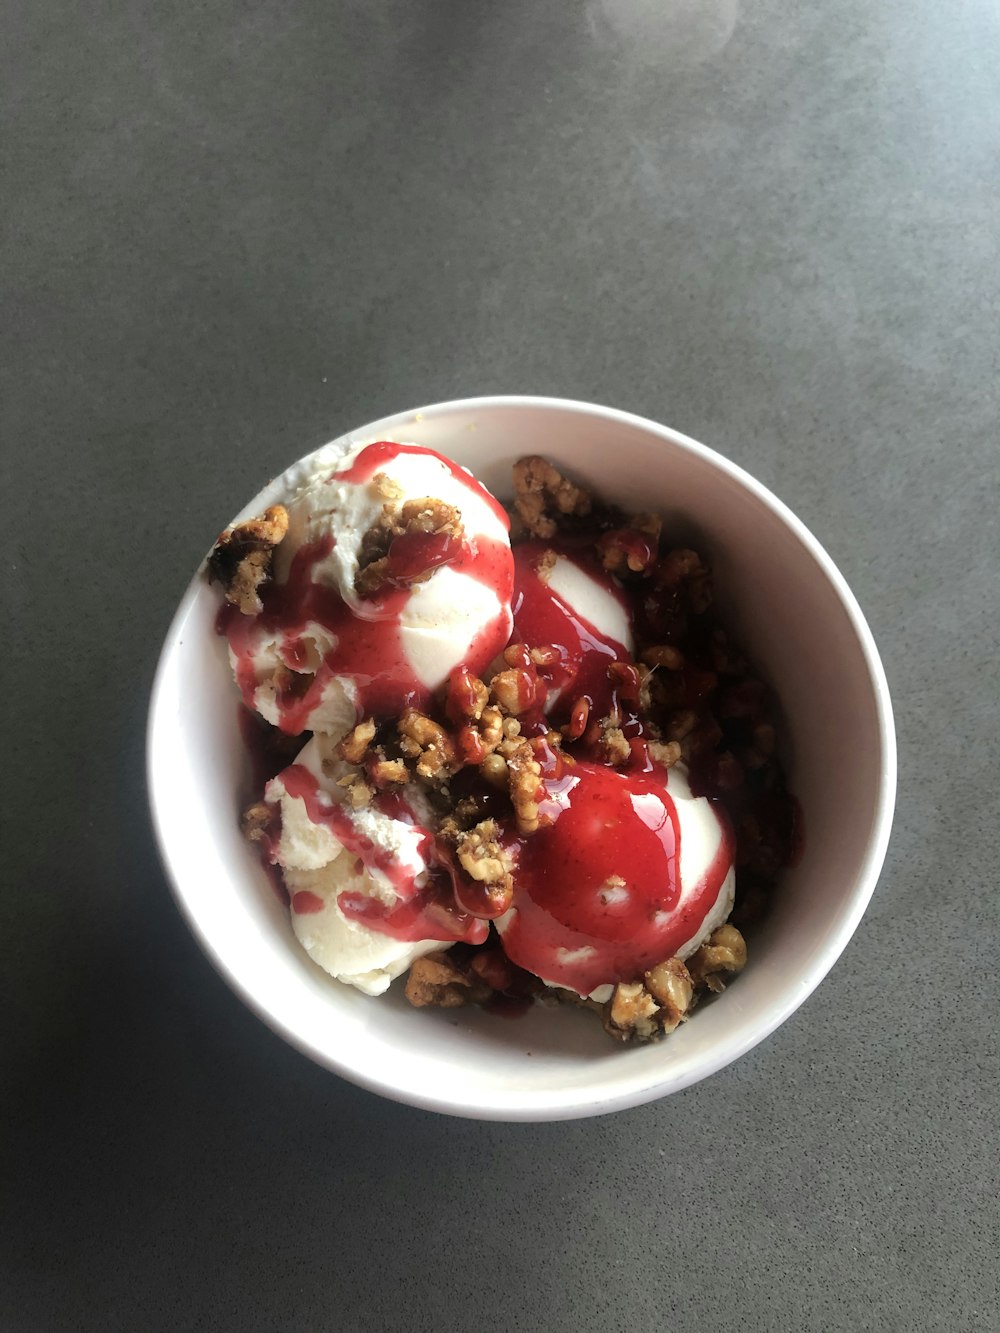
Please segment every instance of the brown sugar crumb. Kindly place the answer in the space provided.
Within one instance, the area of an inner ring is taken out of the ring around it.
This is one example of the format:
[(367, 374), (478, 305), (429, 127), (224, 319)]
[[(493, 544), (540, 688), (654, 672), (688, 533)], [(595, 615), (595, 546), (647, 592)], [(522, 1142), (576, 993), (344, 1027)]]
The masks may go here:
[(747, 948), (743, 936), (735, 926), (727, 923), (717, 928), (703, 945), (690, 958), (688, 966), (691, 976), (697, 986), (719, 993), (726, 988), (726, 978), (741, 971), (747, 963)]
[(591, 513), (592, 501), (589, 493), (572, 483), (549, 462), (538, 456), (528, 456), (514, 463), (513, 474), (515, 493), (515, 507), (529, 534), (542, 538), (552, 538), (560, 527), (560, 520), (568, 516), (583, 517)]
[(221, 534), (208, 560), (209, 579), (221, 583), (227, 601), (247, 615), (260, 613), (263, 608), (258, 590), (270, 580), (274, 551), (288, 532), (288, 511), (280, 504), (267, 509), (264, 514), (237, 525)]
[(663, 743), (665, 742), (649, 741), (648, 746), (649, 753), (652, 760), (669, 769), (681, 760), (681, 747), (679, 743), (674, 741)]
[(617, 720), (612, 715), (601, 720), (599, 725), (600, 729), (597, 745), (602, 758), (610, 766), (619, 767), (628, 763), (631, 757), (631, 749), (627, 739)]
[(477, 972), (462, 967), (444, 952), (431, 952), (414, 961), (409, 970), (405, 987), (405, 997), (413, 1007), (435, 1007), (450, 1008), (483, 1003), (494, 991)]
[[(355, 590), (361, 598), (372, 597), (388, 586), (412, 585), (427, 581), (438, 567), (458, 554), (464, 535), (460, 510), (434, 497), (423, 497), (406, 502), (400, 509), (390, 501), (385, 504), (379, 517), (362, 538), (359, 554), (359, 566), (355, 579)], [(442, 539), (442, 552), (424, 564), (418, 559), (415, 569), (393, 561), (392, 548), (395, 540), (406, 536), (438, 537)], [(389, 478), (383, 477), (383, 482), (394, 485)]]
[(372, 486), (378, 496), (382, 499), (388, 501), (401, 499), (405, 492), (399, 484), (385, 473), (379, 471), (372, 479)]

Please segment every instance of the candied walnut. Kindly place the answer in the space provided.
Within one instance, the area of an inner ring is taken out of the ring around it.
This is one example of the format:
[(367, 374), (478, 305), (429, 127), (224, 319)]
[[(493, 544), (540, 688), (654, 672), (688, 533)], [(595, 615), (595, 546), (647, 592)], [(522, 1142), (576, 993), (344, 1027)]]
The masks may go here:
[(571, 712), (569, 722), (562, 727), (562, 735), (568, 740), (575, 740), (582, 736), (588, 727), (590, 714), (590, 699), (582, 695), (575, 703)]
[(487, 755), (495, 751), (504, 738), (504, 719), (499, 707), (491, 705), (484, 708), (481, 716), (478, 730), (481, 742)]
[(244, 614), (257, 614), (263, 610), (259, 589), (270, 580), (274, 551), (286, 535), (288, 527), (288, 512), (281, 504), (267, 508), (264, 514), (237, 525), (220, 535), (208, 561), (209, 578), (222, 584), (226, 600), (237, 607)]
[(376, 732), (376, 725), (373, 718), (367, 718), (353, 728), (337, 745), (337, 752), (342, 759), (350, 763), (359, 764), (363, 761)]
[(348, 803), (355, 809), (361, 809), (367, 807), (371, 802), (374, 796), (374, 792), (360, 772), (346, 775), (338, 780), (337, 785), (345, 789)]
[(266, 838), (275, 819), (276, 812), (273, 806), (263, 802), (259, 802), (252, 805), (245, 810), (241, 818), (241, 829), (244, 837), (251, 842), (260, 842)]
[(697, 552), (687, 549), (677, 549), (669, 552), (658, 560), (652, 572), (656, 584), (673, 595), (675, 610), (683, 616), (684, 609), (701, 615), (713, 601), (711, 572)]
[(499, 841), (499, 827), (494, 819), (486, 819), (467, 831), (458, 834), (455, 844), (457, 859), (461, 868), (473, 883), (456, 882), (456, 897), (463, 909), (480, 918), (495, 919), (508, 910), (513, 898), (512, 862), (509, 854)]
[(430, 1006), (448, 1008), (485, 1002), (492, 992), (492, 988), (475, 972), (463, 969), (443, 952), (431, 952), (415, 960), (410, 967), (405, 987), (405, 997), (414, 1008)]
[(673, 645), (653, 645), (641, 653), (643, 663), (653, 668), (662, 667), (672, 671), (681, 671), (686, 663), (683, 654)]
[(489, 700), (489, 690), (482, 680), (472, 674), (466, 666), (461, 665), (452, 672), (448, 683), (445, 704), (445, 712), (450, 721), (457, 724), (467, 721), (479, 721)]
[(495, 949), (484, 949), (474, 954), (469, 961), (469, 970), (477, 976), (494, 991), (504, 992), (510, 989), (518, 978), (519, 972), (506, 956), (500, 948)]
[(667, 552), (657, 564), (656, 575), (657, 582), (665, 587), (674, 588), (693, 579), (700, 578), (708, 574), (708, 569), (697, 552), (683, 547)]
[(645, 986), (660, 1006), (658, 1019), (662, 1032), (671, 1033), (684, 1019), (692, 1004), (694, 989), (691, 975), (681, 958), (673, 957), (661, 963), (645, 974)]
[(480, 765), (480, 771), (485, 780), (493, 786), (503, 789), (507, 786), (508, 776), (508, 768), (506, 760), (501, 755), (494, 753), (489, 753), (485, 757)]
[(528, 712), (544, 703), (546, 695), (546, 686), (538, 677), (533, 665), (525, 668), (513, 667), (497, 673), (492, 679), (490, 688), (492, 697), (495, 703), (509, 714), (515, 716)]
[(597, 547), (604, 569), (621, 578), (648, 573), (657, 557), (662, 521), (657, 514), (641, 513), (632, 517), (625, 528), (619, 528), (603, 534), (598, 540)]
[[(406, 502), (398, 511), (390, 502), (384, 505), (378, 520), (362, 537), (359, 553), (359, 567), (355, 577), (355, 590), (361, 598), (371, 597), (387, 586), (413, 585), (428, 580), (437, 568), (457, 556), (464, 534), (459, 509), (433, 497), (423, 497)], [(441, 542), (431, 547), (415, 539), (438, 537)], [(411, 547), (402, 555), (407, 544)]]
[(528, 532), (534, 537), (549, 538), (555, 535), (559, 525), (559, 519), (568, 516), (586, 516), (591, 512), (592, 502), (589, 494), (569, 481), (548, 461), (538, 456), (530, 456), (518, 460), (514, 465), (515, 507)]
[(648, 1042), (655, 1039), (660, 1033), (659, 1018), (659, 1006), (654, 998), (641, 982), (617, 984), (604, 1009), (603, 1024), (609, 1035), (623, 1042), (633, 1040)]
[(510, 879), (511, 861), (510, 856), (497, 839), (499, 828), (495, 820), (487, 819), (459, 836), (456, 845), (459, 862), (470, 876), (476, 881), (489, 884), (502, 883)]
[(747, 960), (747, 950), (744, 938), (736, 927), (728, 923), (713, 931), (707, 942), (698, 949), (688, 961), (688, 969), (695, 984), (717, 993), (726, 988), (725, 974), (735, 974), (742, 970)]
[(510, 752), (505, 756), (508, 773), (508, 790), (514, 809), (519, 831), (523, 834), (535, 832), (539, 826), (539, 801), (542, 794), (541, 781), (541, 766), (535, 758), (529, 742), (521, 738), (510, 738)]
[(380, 747), (367, 756), (365, 764), (365, 772), (371, 783), (378, 789), (383, 789), (389, 786), (406, 784), (411, 777), (404, 761), (398, 758), (388, 759)]
[(443, 727), (425, 715), (412, 708), (407, 708), (398, 720), (397, 726), (400, 737), (400, 747), (405, 757), (416, 761), (416, 774), (426, 780), (442, 779), (451, 775), (456, 769), (457, 756), (453, 742)]

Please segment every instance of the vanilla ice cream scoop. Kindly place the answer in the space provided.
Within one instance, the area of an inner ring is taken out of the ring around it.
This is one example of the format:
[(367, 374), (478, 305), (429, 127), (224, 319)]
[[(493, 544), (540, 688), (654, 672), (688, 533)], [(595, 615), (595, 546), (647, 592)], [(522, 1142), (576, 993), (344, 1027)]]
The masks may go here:
[(727, 822), (713, 801), (693, 795), (682, 765), (666, 770), (656, 764), (643, 771), (620, 770), (584, 761), (569, 763), (555, 755), (542, 776), (541, 829), (522, 839), (512, 835), (507, 846), (515, 867), (513, 907), (496, 922), (508, 958), (548, 983), (603, 1001), (617, 981), (631, 981), (666, 958), (687, 958), (728, 916), (733, 906), (735, 883), (732, 836)]
[(340, 738), (362, 715), (392, 716), (409, 706), (420, 707), (460, 664), (478, 674), (504, 648), (510, 634), (513, 567), (507, 515), (486, 489), (464, 469), (426, 447), (384, 441), (352, 448), (337, 460), (324, 453), (313, 475), (287, 503), (288, 532), (275, 553), (273, 581), (262, 591), (262, 611), (249, 615), (228, 607), (222, 622), (243, 701), (280, 729), (293, 735), (309, 729)]
[(338, 779), (352, 770), (336, 757), (334, 741), (318, 734), (302, 749), (295, 762), (267, 784), (264, 800), (278, 811), (280, 827), (269, 836), (270, 857), (281, 869), (290, 900), (291, 922), (297, 938), (315, 962), (338, 979), (372, 995), (381, 994), (416, 958), (460, 940), (477, 945), (486, 939), (489, 924), (466, 915), (456, 907), (450, 877), (434, 858), (434, 840), (427, 827), (431, 816), (422, 791), (412, 784), (398, 793), (377, 795), (371, 805), (355, 810)]

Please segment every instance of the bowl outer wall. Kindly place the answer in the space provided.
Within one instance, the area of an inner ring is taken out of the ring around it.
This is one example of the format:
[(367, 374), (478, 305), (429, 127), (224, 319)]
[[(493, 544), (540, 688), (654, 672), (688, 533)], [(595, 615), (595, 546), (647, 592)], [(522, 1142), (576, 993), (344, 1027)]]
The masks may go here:
[[(217, 599), (198, 570), (167, 632), (150, 703), (147, 760), (151, 811), (160, 854), (179, 905), (210, 960), (250, 1007), (292, 1044), (344, 1077), (383, 1095), (432, 1110), (477, 1118), (523, 1120), (574, 1118), (629, 1107), (678, 1090), (725, 1066), (764, 1039), (805, 1000), (843, 951), (871, 896), (886, 852), (895, 795), (895, 742), (887, 683), (869, 629), (846, 583), (815, 538), (769, 491), (726, 459), (675, 431), (615, 409), (557, 399), (504, 397), (455, 401), (394, 415), (348, 434), (354, 442), (393, 437), (426, 443), (472, 466), (486, 484), (504, 495), (511, 461), (526, 452), (544, 452), (626, 508), (663, 509), (671, 530), (708, 548), (739, 636), (775, 687), (791, 723), (790, 779), (806, 810), (806, 849), (801, 862), (788, 876), (772, 918), (751, 941), (751, 962), (737, 983), (663, 1044), (626, 1050), (614, 1048), (586, 1015), (544, 1008), (513, 1024), (471, 1010), (453, 1014), (412, 1011), (397, 994), (373, 1001), (333, 982), (306, 958), (233, 816), (246, 770), (234, 723), (236, 699), (221, 643), (210, 631)], [(241, 518), (280, 498), (304, 472), (303, 459), (247, 503)]]

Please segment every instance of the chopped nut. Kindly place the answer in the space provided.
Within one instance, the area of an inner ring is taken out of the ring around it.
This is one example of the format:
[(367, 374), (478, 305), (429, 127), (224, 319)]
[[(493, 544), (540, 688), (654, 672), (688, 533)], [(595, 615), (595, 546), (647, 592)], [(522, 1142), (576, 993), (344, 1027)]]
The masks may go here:
[(509, 879), (511, 863), (509, 855), (497, 840), (498, 828), (497, 822), (489, 818), (460, 836), (457, 843), (458, 861), (474, 880), (484, 883), (499, 883)]
[(672, 671), (682, 670), (686, 662), (683, 655), (675, 646), (665, 644), (653, 646), (644, 650), (641, 655), (643, 663), (651, 667), (663, 667)]
[(504, 720), (499, 708), (495, 706), (488, 706), (483, 710), (480, 720), (479, 731), (481, 742), (488, 755), (497, 749), (504, 737), (503, 725)]
[(516, 716), (527, 712), (543, 703), (546, 695), (546, 687), (538, 678), (533, 665), (526, 668), (512, 668), (499, 672), (493, 677), (490, 688), (492, 697), (496, 704), (510, 714)]
[(506, 787), (508, 770), (507, 762), (500, 754), (491, 753), (486, 755), (480, 766), (481, 775), (492, 785), (501, 788)]
[(486, 819), (471, 829), (458, 835), (456, 842), (457, 859), (461, 868), (474, 884), (456, 882), (456, 897), (463, 909), (480, 918), (493, 919), (502, 915), (510, 907), (513, 897), (512, 864), (510, 855), (498, 840), (499, 827), (494, 819)]
[(688, 970), (681, 958), (673, 957), (661, 963), (645, 974), (645, 986), (661, 1007), (658, 1021), (662, 1030), (666, 1033), (673, 1031), (685, 1017), (691, 1006), (694, 987)]
[(516, 741), (512, 739), (510, 752), (505, 756), (508, 770), (508, 789), (520, 833), (525, 834), (535, 832), (539, 825), (539, 801), (543, 793), (540, 780), (541, 766), (535, 758), (529, 742), (522, 739)]
[(367, 807), (374, 797), (374, 792), (360, 773), (355, 772), (338, 779), (337, 785), (345, 789), (349, 804), (355, 809), (361, 809)]
[(441, 779), (451, 775), (456, 769), (456, 752), (453, 742), (443, 727), (425, 715), (412, 708), (407, 708), (398, 720), (397, 726), (400, 737), (400, 746), (406, 758), (415, 759), (417, 776), (429, 780)]
[(263, 610), (259, 590), (270, 579), (274, 550), (285, 537), (288, 527), (288, 512), (281, 504), (267, 508), (264, 514), (236, 526), (220, 535), (208, 561), (209, 578), (222, 584), (227, 601), (238, 607), (243, 614), (257, 614)]
[(263, 841), (267, 836), (269, 829), (276, 817), (275, 807), (263, 802), (252, 804), (243, 814), (241, 820), (241, 829), (245, 838), (251, 842)]
[(416, 1007), (434, 1006), (448, 1008), (485, 1002), (493, 989), (479, 976), (472, 972), (463, 970), (443, 952), (433, 952), (416, 959), (410, 967), (405, 988), (405, 995), (410, 1004)]
[(709, 572), (696, 551), (681, 548), (669, 551), (658, 563), (656, 569), (656, 581), (664, 587), (676, 587), (692, 579), (705, 576)]
[(621, 578), (647, 573), (657, 557), (662, 521), (657, 514), (641, 513), (631, 518), (626, 526), (603, 534), (598, 540), (597, 547), (604, 568)]
[(549, 461), (537, 456), (521, 458), (514, 466), (515, 506), (529, 533), (535, 537), (550, 538), (555, 535), (559, 525), (559, 519), (568, 516), (585, 516), (591, 512), (592, 503), (589, 494), (569, 481)]
[(396, 481), (383, 472), (375, 474), (372, 480), (372, 486), (378, 496), (384, 500), (396, 500), (402, 498), (404, 490)]
[(376, 788), (381, 789), (389, 786), (406, 784), (411, 779), (403, 759), (388, 759), (380, 751), (375, 751), (368, 759), (365, 766), (367, 775)]
[(463, 665), (454, 670), (449, 679), (445, 704), (445, 710), (449, 720), (456, 724), (466, 720), (476, 721), (481, 718), (489, 697), (489, 688)]
[(373, 718), (367, 718), (353, 728), (337, 745), (337, 752), (342, 759), (353, 764), (361, 764), (376, 733), (376, 725)]
[(717, 993), (725, 989), (726, 982), (723, 974), (734, 974), (740, 972), (747, 963), (747, 950), (744, 938), (736, 927), (728, 923), (717, 928), (703, 945), (688, 959), (688, 969), (696, 986), (704, 986)]
[(398, 510), (390, 503), (385, 504), (376, 522), (362, 537), (359, 554), (359, 567), (355, 577), (355, 590), (361, 598), (372, 597), (388, 585), (411, 585), (427, 581), (444, 560), (437, 558), (423, 568), (402, 570), (394, 566), (392, 549), (394, 541), (405, 536), (438, 534), (449, 538), (448, 549), (457, 553), (464, 534), (459, 510), (433, 497), (424, 497), (408, 501)]
[(623, 1042), (634, 1039), (640, 1041), (651, 1041), (659, 1035), (660, 1029), (658, 1021), (659, 1009), (657, 1002), (641, 982), (617, 984), (604, 1010), (603, 1024), (608, 1034)]

